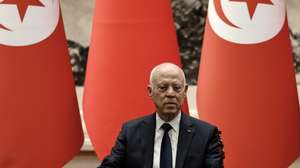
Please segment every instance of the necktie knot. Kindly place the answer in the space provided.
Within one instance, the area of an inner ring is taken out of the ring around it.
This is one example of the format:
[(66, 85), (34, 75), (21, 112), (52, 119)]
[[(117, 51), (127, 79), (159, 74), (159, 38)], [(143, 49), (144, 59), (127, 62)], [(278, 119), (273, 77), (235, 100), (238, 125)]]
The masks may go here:
[(172, 126), (168, 123), (164, 123), (161, 127), (164, 131), (165, 133), (169, 132), (172, 128)]

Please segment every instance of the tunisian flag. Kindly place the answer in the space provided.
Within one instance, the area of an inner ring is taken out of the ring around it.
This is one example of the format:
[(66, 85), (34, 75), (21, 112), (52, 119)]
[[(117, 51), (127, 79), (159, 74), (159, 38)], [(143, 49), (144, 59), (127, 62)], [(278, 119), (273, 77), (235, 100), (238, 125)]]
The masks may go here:
[(97, 155), (101, 158), (109, 153), (120, 130), (122, 123), (130, 119), (149, 114), (155, 111), (154, 105), (148, 95), (147, 88), (151, 69), (158, 64), (165, 62), (172, 62), (176, 64), (180, 63), (175, 31), (172, 18), (172, 13), (169, 0), (108, 0), (97, 0), (95, 10), (91, 44), (89, 56), (85, 86), (84, 102), (83, 106), (84, 110), (84, 117), (88, 131), (90, 137)]
[(1, 83), (0, 84), (0, 116), (0, 168), (33, 168), (37, 167), (56, 168), (60, 168), (76, 154), (80, 151), (83, 140), (81, 124), (75, 92), (62, 20), (60, 16), (59, 0), (4, 0), (0, 2), (0, 51), (1, 55), (0, 68)]
[(288, 30), (284, 0), (212, 0), (209, 2), (208, 17), (205, 32), (197, 94), (197, 104), (200, 117), (219, 126), (222, 132), (225, 146), (225, 167), (232, 168), (285, 168), (292, 164), (300, 154), (300, 116), (295, 77), (293, 66)]

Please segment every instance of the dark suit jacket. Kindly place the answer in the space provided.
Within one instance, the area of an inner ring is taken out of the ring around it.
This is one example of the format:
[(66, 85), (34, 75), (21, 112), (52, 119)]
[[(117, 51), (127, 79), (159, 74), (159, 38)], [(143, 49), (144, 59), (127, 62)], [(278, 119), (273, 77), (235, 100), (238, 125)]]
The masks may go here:
[[(217, 128), (207, 123), (188, 116), (182, 113), (179, 132), (176, 162), (176, 168), (223, 168), (223, 157), (224, 159), (223, 145), (221, 141), (219, 132)], [(115, 145), (112, 149), (111, 154), (106, 157), (98, 168), (153, 168), (153, 154), (154, 148), (155, 126), (156, 120), (155, 113), (148, 116), (131, 121), (124, 124), (120, 133), (116, 141)]]

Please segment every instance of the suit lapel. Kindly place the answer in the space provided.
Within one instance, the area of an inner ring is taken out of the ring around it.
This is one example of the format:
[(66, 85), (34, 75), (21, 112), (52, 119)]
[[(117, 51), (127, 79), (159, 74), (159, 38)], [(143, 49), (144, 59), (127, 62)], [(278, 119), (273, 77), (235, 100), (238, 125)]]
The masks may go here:
[(193, 137), (195, 132), (195, 130), (189, 119), (186, 115), (182, 113), (180, 124), (180, 127), (178, 141), (177, 149), (176, 164), (176, 168), (182, 168), (188, 151)]
[(152, 168), (153, 166), (153, 159), (154, 145), (155, 127), (155, 113), (151, 115), (147, 117), (146, 117), (142, 123), (140, 130), (140, 136), (142, 144), (142, 151), (144, 162), (145, 163), (144, 168)]

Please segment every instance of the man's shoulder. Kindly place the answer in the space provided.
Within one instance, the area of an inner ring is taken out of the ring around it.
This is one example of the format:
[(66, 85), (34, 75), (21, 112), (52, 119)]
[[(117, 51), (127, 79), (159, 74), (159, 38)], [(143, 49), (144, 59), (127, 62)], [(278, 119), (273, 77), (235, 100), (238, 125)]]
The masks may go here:
[(193, 124), (201, 126), (212, 127), (216, 127), (216, 126), (206, 121), (199, 119), (189, 116), (190, 119)]
[(138, 126), (143, 123), (152, 122), (154, 121), (155, 117), (155, 113), (150, 113), (152, 114), (140, 117), (130, 120), (126, 121), (124, 124), (124, 126), (129, 127), (133, 127)]

